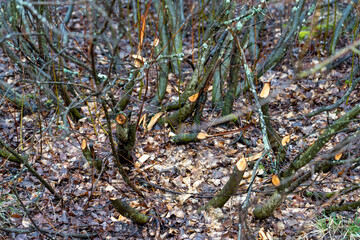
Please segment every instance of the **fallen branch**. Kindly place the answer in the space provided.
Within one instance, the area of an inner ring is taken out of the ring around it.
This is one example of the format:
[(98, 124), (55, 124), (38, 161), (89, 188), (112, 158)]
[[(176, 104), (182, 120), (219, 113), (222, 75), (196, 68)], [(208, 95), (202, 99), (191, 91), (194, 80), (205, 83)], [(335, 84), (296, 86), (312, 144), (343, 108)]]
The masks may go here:
[(134, 208), (133, 209), (130, 205), (118, 198), (112, 198), (110, 200), (112, 204), (119, 213), (123, 216), (129, 218), (134, 222), (138, 224), (145, 224), (150, 220), (150, 216), (143, 214), (138, 211)]
[(324, 193), (326, 192), (314, 192), (308, 191), (303, 194), (305, 195), (303, 196), (308, 197), (314, 200), (323, 199), (329, 199), (336, 195), (340, 195), (340, 196), (351, 192), (356, 190), (360, 188), (360, 185), (353, 185), (355, 186), (350, 186), (346, 188), (336, 191), (330, 192)]
[(338, 212), (345, 211), (356, 210), (356, 208), (360, 207), (360, 201), (355, 201), (357, 202), (353, 202), (341, 205), (330, 206), (324, 209), (326, 215), (332, 212)]

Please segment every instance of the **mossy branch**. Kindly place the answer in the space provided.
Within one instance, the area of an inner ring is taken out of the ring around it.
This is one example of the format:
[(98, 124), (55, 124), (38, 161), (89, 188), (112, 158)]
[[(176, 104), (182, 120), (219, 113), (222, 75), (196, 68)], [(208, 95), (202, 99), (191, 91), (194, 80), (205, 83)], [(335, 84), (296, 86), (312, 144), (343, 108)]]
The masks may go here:
[(110, 199), (111, 202), (115, 209), (123, 216), (129, 218), (134, 222), (142, 225), (147, 223), (150, 219), (151, 218), (147, 215), (141, 213), (135, 209), (130, 206), (130, 205), (118, 198), (118, 199), (112, 198), (114, 199)]
[(233, 170), (233, 172), (228, 181), (224, 186), (205, 206), (201, 207), (198, 211), (205, 210), (207, 211), (211, 208), (220, 208), (224, 206), (226, 202), (230, 199), (231, 196), (235, 194), (240, 182), (241, 181), (243, 177), (244, 171), (239, 171), (237, 167), (235, 166)]

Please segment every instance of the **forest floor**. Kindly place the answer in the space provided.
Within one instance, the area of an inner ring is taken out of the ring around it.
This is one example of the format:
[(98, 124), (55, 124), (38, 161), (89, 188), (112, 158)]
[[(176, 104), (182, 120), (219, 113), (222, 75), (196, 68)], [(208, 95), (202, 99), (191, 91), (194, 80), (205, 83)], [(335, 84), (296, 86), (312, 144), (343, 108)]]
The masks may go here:
[[(30, 156), (30, 161), (39, 174), (45, 177), (63, 197), (63, 202), (55, 203), (53, 197), (25, 167), (2, 159), (0, 170), (0, 222), (2, 227), (28, 229), (35, 222), (39, 228), (61, 233), (94, 233), (98, 235), (91, 239), (238, 239), (238, 207), (246, 197), (252, 174), (251, 164), (259, 158), (264, 149), (257, 113), (252, 110), (250, 97), (244, 94), (235, 102), (234, 111), (239, 117), (239, 122), (212, 126), (222, 113), (208, 103), (205, 107), (200, 128), (210, 136), (198, 142), (177, 145), (170, 139), (173, 134), (189, 132), (194, 126), (190, 121), (185, 121), (175, 133), (170, 127), (157, 124), (148, 130), (146, 124), (139, 124), (136, 145), (133, 153), (135, 160), (134, 166), (125, 168), (130, 178), (146, 196), (142, 199), (126, 185), (114, 164), (107, 135), (104, 129), (105, 118), (100, 103), (90, 103), (90, 108), (81, 108), (82, 112), (86, 117), (77, 124), (72, 123), (70, 135), (62, 139), (64, 132), (61, 127), (62, 119), (52, 119), (54, 112), (41, 112), (45, 131), (39, 132), (38, 114), (24, 114), (10, 103), (0, 105), (0, 136), (14, 148)], [(313, 199), (304, 196), (304, 191), (331, 192), (347, 186), (349, 182), (360, 184), (360, 167), (351, 170), (346, 166), (336, 167), (332, 171), (313, 176), (311, 180), (285, 199), (272, 217), (265, 220), (256, 220), (251, 212), (255, 206), (268, 200), (275, 188), (271, 182), (270, 161), (264, 160), (255, 178), (247, 222), (248, 234), (261, 239), (327, 239), (343, 237), (352, 225), (360, 238), (360, 209), (352, 212), (343, 212), (330, 216), (323, 215), (324, 207), (345, 201), (358, 201), (360, 190), (327, 200)], [(262, 79), (271, 79), (271, 94), (270, 111), (273, 125), (281, 137), (291, 136), (286, 161), (280, 168), (285, 168), (297, 153), (306, 146), (310, 145), (319, 137), (319, 132), (360, 101), (360, 85), (352, 92), (347, 103), (328, 113), (324, 112), (309, 119), (298, 118), (320, 107), (332, 104), (342, 97), (349, 87), (345, 82), (351, 68), (351, 62), (346, 62), (335, 70), (319, 73), (304, 79), (295, 79), (293, 66), (288, 55), (281, 65), (265, 74)], [(230, 199), (222, 209), (214, 209), (209, 212), (197, 212), (228, 180), (234, 166), (241, 156), (249, 158), (249, 166), (235, 196)], [(135, 224), (130, 220), (120, 215), (112, 206), (109, 199), (114, 197), (124, 199), (133, 207), (152, 216), (151, 221), (143, 226)], [(96, 153), (109, 167), (100, 174), (93, 174), (93, 167), (86, 162), (80, 148), (83, 136), (93, 140)], [(9, 85), (22, 78), (1, 52), (0, 63), (1, 76)], [(30, 233), (0, 233), (1, 239), (43, 239), (37, 231)], [(337, 134), (324, 148), (316, 160), (321, 161), (322, 154), (346, 137), (347, 132)], [(314, 52), (306, 56), (307, 66), (318, 63), (319, 59)], [(131, 109), (136, 117), (142, 102), (134, 97)], [(247, 146), (237, 141), (241, 129), (252, 146)], [(348, 154), (359, 148), (359, 144), (347, 147), (343, 155)], [(185, 67), (183, 74), (183, 84), (191, 74), (191, 70)], [(175, 91), (169, 88), (166, 101), (176, 97)], [(96, 113), (93, 123), (90, 119), (90, 113)], [(26, 207), (28, 214), (19, 202), (19, 198)], [(359, 127), (354, 122), (348, 129)], [(150, 82), (150, 88), (155, 88), (154, 82)], [(142, 91), (137, 85), (134, 92)], [(207, 97), (211, 100), (211, 88)], [(176, 78), (170, 80), (177, 85)], [(117, 130), (114, 122), (113, 133)]]
[[(137, 185), (146, 197), (142, 200), (125, 184), (108, 154), (110, 150), (106, 135), (100, 126), (102, 116), (98, 118), (100, 124), (95, 124), (96, 135), (92, 123), (86, 119), (76, 126), (77, 132), (94, 140), (96, 152), (108, 162), (109, 170), (94, 176), (96, 181), (92, 184), (92, 168), (83, 157), (80, 148), (80, 137), (72, 134), (61, 141), (56, 140), (61, 131), (53, 130), (53, 136), (46, 132), (41, 136), (35, 132), (37, 122), (36, 115), (21, 116), (21, 112), (10, 104), (1, 106), (0, 117), (0, 126), (2, 134), (15, 148), (20, 146), (19, 132), (23, 134), (25, 153), (42, 152), (41, 158), (31, 160), (38, 172), (47, 179), (64, 198), (62, 204), (55, 204), (52, 197), (29, 172), (25, 172), (18, 178), (17, 189), (24, 204), (39, 228), (63, 232), (89, 232), (96, 233), (104, 239), (131, 239), (159, 238), (200, 239), (219, 238), (236, 239), (238, 232), (238, 206), (245, 199), (253, 169), (248, 169), (236, 195), (221, 209), (215, 209), (209, 213), (197, 213), (197, 209), (208, 201), (210, 197), (226, 183), (239, 156), (253, 157), (252, 162), (258, 159), (263, 150), (257, 116), (246, 110), (248, 103), (236, 100), (235, 109), (247, 127), (244, 136), (256, 147), (250, 147), (235, 141), (239, 138), (238, 127), (235, 123), (202, 129), (209, 135), (231, 131), (235, 132), (205, 139), (200, 142), (181, 145), (174, 144), (169, 136), (171, 128), (157, 125), (149, 132), (140, 126), (134, 155), (137, 159), (134, 167), (128, 168), (130, 177)], [(278, 85), (280, 89), (279, 94), (275, 95), (270, 105), (273, 123), (281, 136), (291, 135), (290, 148), (288, 152), (289, 159), (297, 153), (299, 149), (314, 142), (318, 136), (318, 132), (340, 116), (360, 99), (359, 87), (353, 92), (347, 105), (342, 105), (336, 112), (324, 113), (307, 120), (294, 120), (294, 117), (305, 114), (318, 107), (333, 103), (343, 95), (346, 90), (344, 84), (337, 84), (345, 73), (334, 71), (328, 74), (289, 84), (284, 88), (283, 82), (287, 82), (293, 73), (290, 68), (284, 67), (264, 75), (272, 78), (272, 88), (275, 93)], [(274, 238), (291, 239), (298, 237), (302, 239), (321, 238), (322, 234), (329, 234), (326, 229), (320, 229), (319, 224), (327, 218), (321, 214), (324, 206), (344, 201), (358, 200), (359, 191), (327, 201), (310, 199), (303, 196), (305, 190), (329, 192), (345, 186), (348, 181), (360, 183), (360, 167), (348, 171), (345, 166), (314, 177), (310, 183), (287, 197), (271, 218), (262, 221), (255, 220), (251, 212), (255, 205), (265, 201), (275, 188), (271, 182), (271, 175), (263, 170), (270, 167), (270, 163), (265, 161), (255, 180), (247, 222), (250, 232), (257, 237), (259, 230), (269, 234)], [(0, 169), (1, 195), (0, 217), (3, 226), (9, 225), (20, 228), (30, 227), (31, 223), (12, 191), (13, 179), (24, 168), (4, 160)], [(109, 201), (110, 197), (120, 197), (126, 200), (134, 207), (153, 216), (153, 220), (144, 226), (138, 226), (115, 211)], [(208, 106), (203, 113), (204, 126), (219, 118), (219, 113)], [(351, 212), (340, 213), (337, 217), (346, 222), (360, 217), (359, 209), (357, 213)], [(39, 233), (8, 235), (17, 239), (29, 239), (35, 237)], [(336, 136), (326, 148), (346, 137), (344, 133)], [(4, 72), (8, 72), (12, 67), (4, 62), (1, 66)], [(16, 78), (16, 74), (5, 76), (11, 84), (11, 78)], [(100, 112), (98, 105), (94, 104), (94, 110)], [(191, 127), (184, 123), (183, 130)], [(145, 184), (144, 181), (155, 185)]]

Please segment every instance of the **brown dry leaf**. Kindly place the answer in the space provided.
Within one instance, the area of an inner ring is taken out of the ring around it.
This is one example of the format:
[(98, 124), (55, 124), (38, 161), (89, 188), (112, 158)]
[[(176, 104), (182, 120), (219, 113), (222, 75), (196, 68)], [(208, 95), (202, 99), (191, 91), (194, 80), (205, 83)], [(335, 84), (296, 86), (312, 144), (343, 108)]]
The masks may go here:
[(267, 98), (270, 92), (270, 84), (271, 83), (267, 82), (266, 83), (265, 82), (262, 90), (260, 94), (260, 97), (263, 98)]
[(108, 61), (102, 60), (98, 60), (97, 62), (102, 65), (106, 65), (110, 62)]
[(13, 218), (18, 218), (18, 219), (22, 218), (22, 216), (18, 214), (15, 213), (10, 216)]
[(134, 208), (136, 207), (139, 207), (140, 206), (140, 202), (136, 200), (135, 201), (131, 201), (130, 200), (129, 205)]
[(118, 218), (117, 219), (113, 217), (111, 217), (111, 220), (114, 222), (125, 222), (126, 223), (130, 221), (129, 219), (125, 217), (120, 214)]
[(142, 64), (147, 60), (144, 58), (138, 53), (136, 56), (135, 54), (131, 56), (134, 58), (134, 65), (139, 68), (140, 66), (141, 68)]
[(140, 68), (142, 64), (141, 61), (140, 61), (136, 59), (135, 58), (134, 63), (135, 67)]
[(191, 187), (191, 179), (188, 175), (188, 177), (184, 177), (182, 180), (185, 185), (189, 188)]
[(201, 132), (197, 135), (197, 139), (201, 140), (205, 139), (211, 135), (206, 134), (208, 133)]
[(269, 232), (267, 230), (266, 235), (268, 240), (273, 240), (273, 239)]
[(286, 118), (291, 118), (295, 117), (294, 113), (293, 112), (290, 112), (284, 116), (286, 116)]
[(257, 175), (258, 176), (263, 176), (265, 172), (264, 169), (263, 170), (262, 168), (258, 170)]
[(159, 42), (159, 38), (155, 38), (153, 42), (153, 46), (155, 47), (158, 46)]
[(145, 113), (141, 118), (139, 121), (139, 125), (142, 124), (143, 129), (146, 129), (146, 118), (147, 114)]
[(147, 127), (147, 131), (150, 131), (152, 128), (156, 123), (160, 117), (161, 117), (163, 113), (161, 112), (157, 113), (151, 118), (151, 119)]
[(259, 239), (262, 240), (273, 240), (273, 239), (269, 232), (267, 231), (265, 234), (264, 229), (263, 227), (262, 227), (259, 232)]
[(81, 149), (83, 150), (87, 147), (87, 143), (86, 139), (83, 139), (81, 145)]
[(172, 86), (171, 85), (167, 85), (166, 89), (166, 93), (171, 94), (172, 92)]
[(141, 166), (139, 162), (135, 162), (134, 165), (134, 166), (137, 171), (140, 167)]
[(229, 152), (228, 150), (226, 154), (229, 156), (232, 156), (238, 152), (238, 150), (236, 149), (230, 149)]
[(181, 205), (184, 204), (185, 201), (189, 199), (192, 195), (190, 194), (182, 194), (178, 196), (177, 199)]
[(335, 155), (335, 160), (339, 160), (341, 158), (342, 154), (342, 152), (339, 153)]
[(272, 181), (273, 185), (277, 187), (280, 186), (281, 183), (279, 178), (275, 173), (272, 177)]
[(283, 146), (287, 145), (290, 141), (290, 135), (288, 135), (284, 137), (281, 142), (282, 143), (282, 147)]
[(243, 179), (247, 179), (251, 177), (252, 177), (252, 171), (246, 171), (243, 176)]
[(243, 156), (241, 156), (240, 159), (236, 164), (237, 167), (239, 171), (245, 171), (245, 170), (247, 166), (247, 159)]
[(184, 211), (180, 210), (181, 209), (177, 209), (171, 213), (174, 214), (176, 217), (181, 219), (185, 217), (185, 215)]
[(193, 95), (188, 98), (190, 102), (195, 102), (197, 99), (199, 95), (199, 93), (197, 93)]
[(267, 240), (268, 239), (264, 231), (264, 230), (263, 226), (259, 231), (259, 239), (263, 240)]
[(32, 223), (31, 222), (29, 218), (25, 217), (22, 219), (22, 225), (26, 228), (30, 227)]
[(138, 166), (139, 167), (147, 160), (151, 157), (149, 156), (151, 155), (145, 154), (143, 155), (137, 160)]
[(250, 155), (247, 159), (246, 157), (247, 161), (254, 161), (258, 159), (262, 156), (263, 152), (264, 151), (260, 152), (251, 156)]
[(199, 179), (201, 180), (198, 180), (194, 182), (192, 187), (195, 189), (199, 186), (201, 185), (199, 184), (202, 184), (204, 180), (203, 179)]
[(114, 192), (112, 191), (116, 190), (112, 185), (108, 184), (106, 184), (105, 191), (108, 192)]
[(282, 222), (278, 222), (277, 224), (277, 228), (281, 231), (285, 230), (285, 224)]

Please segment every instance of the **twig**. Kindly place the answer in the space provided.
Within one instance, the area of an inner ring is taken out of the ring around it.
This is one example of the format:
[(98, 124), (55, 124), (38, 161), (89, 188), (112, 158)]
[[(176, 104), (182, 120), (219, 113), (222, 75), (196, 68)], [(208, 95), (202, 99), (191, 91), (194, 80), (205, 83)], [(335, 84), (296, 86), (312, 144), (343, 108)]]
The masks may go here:
[[(87, 200), (84, 205), (87, 205), (90, 201), (96, 188), (99, 181), (106, 167), (106, 163), (105, 162), (107, 157), (105, 157), (102, 166), (100, 173), (99, 173), (97, 178), (95, 182), (94, 182), (92, 178), (92, 185), (91, 192)], [(92, 169), (93, 176), (92, 176), (94, 179), (94, 167)], [(95, 159), (95, 158), (94, 156), (93, 164), (94, 166)]]
[(246, 209), (247, 208), (251, 197), (252, 187), (253, 184), (256, 176), (256, 172), (261, 161), (265, 156), (267, 153), (264, 151), (262, 155), (257, 161), (253, 169), (252, 177), (249, 185), (247, 190), (247, 194), (246, 198), (240, 206), (242, 211)]
[(239, 43), (238, 42), (238, 46), (242, 60), (243, 66), (245, 70), (246, 76), (247, 79), (250, 84), (250, 89), (253, 95), (255, 103), (259, 117), (260, 124), (262, 131), (264, 147), (265, 152), (267, 153), (270, 160), (272, 164), (274, 169), (276, 169), (276, 159), (272, 160), (271, 153), (271, 145), (268, 137), (266, 124), (265, 122), (264, 115), (262, 111), (261, 104), (258, 97), (255, 86), (253, 81), (254, 79), (253, 75), (248, 65), (247, 66), (246, 56), (243, 49)]

